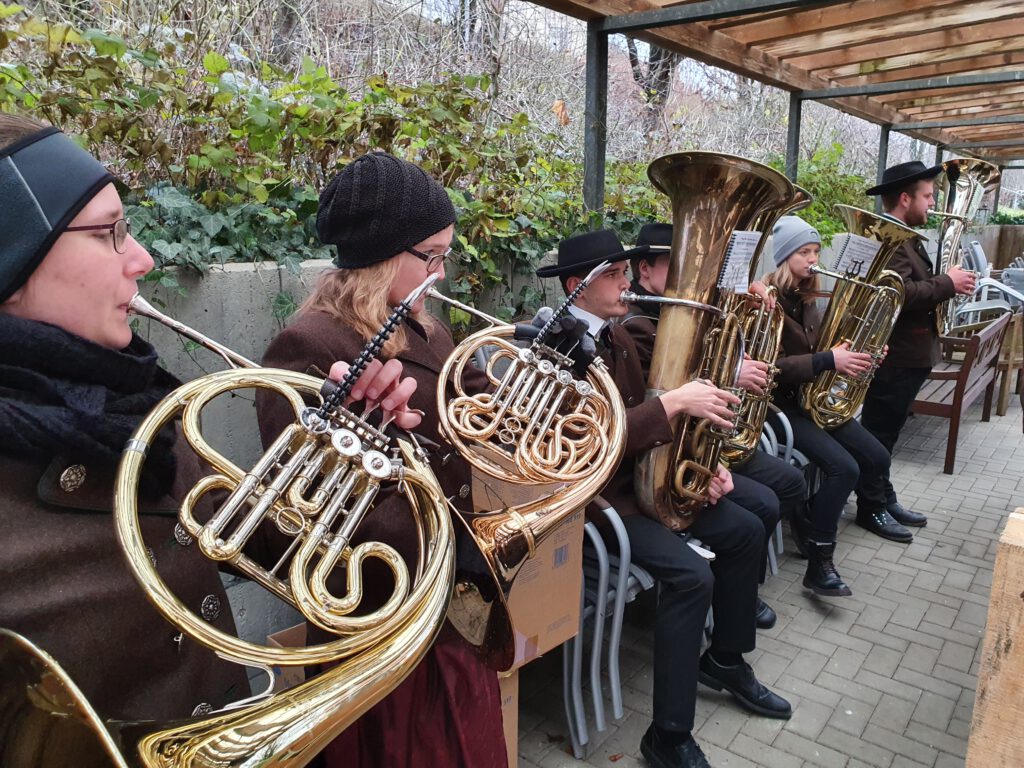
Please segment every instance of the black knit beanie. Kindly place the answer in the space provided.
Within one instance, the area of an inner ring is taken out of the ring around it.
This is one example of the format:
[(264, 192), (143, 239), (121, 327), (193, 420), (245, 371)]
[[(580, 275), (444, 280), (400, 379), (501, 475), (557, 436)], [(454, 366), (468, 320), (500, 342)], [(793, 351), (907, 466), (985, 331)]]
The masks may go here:
[(361, 156), (341, 170), (327, 185), (320, 196), (317, 218), (317, 230), (320, 241), (337, 247), (335, 263), (338, 267), (356, 269), (384, 261), (446, 228), (456, 221), (455, 209), (443, 187), (418, 166), (383, 152), (375, 152)]

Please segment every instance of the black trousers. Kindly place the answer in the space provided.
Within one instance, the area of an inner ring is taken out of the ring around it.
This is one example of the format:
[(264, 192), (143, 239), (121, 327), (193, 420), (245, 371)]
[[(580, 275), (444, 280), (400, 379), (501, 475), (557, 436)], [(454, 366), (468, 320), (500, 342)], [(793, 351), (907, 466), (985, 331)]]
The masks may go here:
[[(861, 416), (861, 424), (884, 446), (891, 456), (900, 433), (909, 415), (913, 402), (932, 368), (905, 368), (883, 367), (877, 371), (866, 396)], [(862, 477), (857, 489), (858, 500), (865, 495), (869, 498), (876, 498), (880, 494), (885, 496), (887, 505), (896, 503), (897, 499), (888, 471), (878, 478)]]
[(769, 538), (774, 532), (782, 514), (788, 516), (801, 509), (805, 499), (805, 482), (801, 471), (778, 458), (757, 449), (744, 464), (731, 468), (735, 488), (726, 498), (755, 514), (761, 520), (765, 533), (764, 551), (760, 566), (759, 583), (764, 583), (767, 564), (767, 550), (770, 545)]
[(714, 607), (713, 645), (721, 651), (747, 653), (755, 648), (755, 607), (757, 592), (757, 561), (763, 549), (763, 526), (754, 514), (725, 499), (701, 514), (689, 531), (717, 555), (711, 564), (693, 551), (683, 538), (646, 516), (637, 514), (624, 518), (634, 561), (649, 571), (660, 583), (654, 638), (654, 670), (653, 720), (659, 727), (676, 731), (693, 730), (699, 657), (708, 607)]
[[(836, 429), (826, 431), (817, 426), (798, 405), (782, 408), (792, 424), (795, 447), (821, 470), (821, 483), (808, 508), (808, 517), (811, 535), (815, 541), (830, 542), (835, 540), (838, 522), (847, 499), (857, 485), (860, 478), (876, 478), (888, 476), (890, 457), (884, 446), (856, 420), (851, 420)], [(880, 485), (877, 481), (873, 486), (865, 486), (869, 494), (858, 497), (858, 508), (873, 510), (886, 505)]]

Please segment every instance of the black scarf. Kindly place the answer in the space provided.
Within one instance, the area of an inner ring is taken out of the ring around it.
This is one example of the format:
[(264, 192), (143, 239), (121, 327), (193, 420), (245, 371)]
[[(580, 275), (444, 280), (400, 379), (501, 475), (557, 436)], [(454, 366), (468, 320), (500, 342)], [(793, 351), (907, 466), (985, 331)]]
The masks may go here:
[[(0, 436), (0, 452), (10, 456), (48, 462), (56, 456), (116, 468), (124, 445), (142, 419), (179, 381), (157, 365), (157, 354), (150, 344), (136, 335), (124, 350), (110, 350), (52, 325), (0, 314)], [(141, 491), (146, 498), (157, 498), (170, 490), (175, 474), (172, 430), (164, 429), (150, 449), (142, 472)]]

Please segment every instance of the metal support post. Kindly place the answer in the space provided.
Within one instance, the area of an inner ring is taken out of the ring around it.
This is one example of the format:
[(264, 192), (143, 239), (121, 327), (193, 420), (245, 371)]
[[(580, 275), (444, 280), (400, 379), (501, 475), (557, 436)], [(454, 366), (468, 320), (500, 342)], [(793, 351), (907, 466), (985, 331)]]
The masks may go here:
[(583, 194), (585, 208), (589, 211), (602, 212), (604, 204), (604, 187), (607, 135), (608, 35), (598, 30), (599, 20), (588, 21), (587, 34), (587, 45), (584, 144), (584, 185)]
[(798, 175), (799, 145), (801, 127), (802, 105), (802, 100), (796, 92), (791, 92), (789, 102), (789, 113), (787, 135), (787, 145), (785, 170), (787, 178), (795, 183)]
[[(887, 166), (888, 147), (891, 128), (891, 124), (884, 124), (880, 126), (880, 132), (876, 180), (877, 185), (881, 183), (883, 174)], [(875, 196), (875, 213), (882, 213), (882, 201), (881, 196)]]

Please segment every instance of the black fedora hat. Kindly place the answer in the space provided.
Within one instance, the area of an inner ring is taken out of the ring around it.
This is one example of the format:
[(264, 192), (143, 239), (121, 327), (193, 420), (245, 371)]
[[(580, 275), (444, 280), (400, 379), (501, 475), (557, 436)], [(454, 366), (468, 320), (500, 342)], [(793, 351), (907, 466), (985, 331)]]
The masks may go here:
[(877, 196), (914, 181), (934, 178), (942, 171), (943, 165), (928, 167), (921, 161), (910, 161), (887, 168), (883, 173), (881, 183), (867, 190), (865, 194), (869, 196)]
[(555, 276), (572, 275), (586, 272), (605, 261), (616, 262), (626, 260), (633, 256), (648, 251), (647, 246), (642, 246), (625, 250), (613, 230), (603, 229), (574, 236), (559, 242), (557, 264), (539, 268), (536, 272), (537, 276), (543, 278)]
[(647, 246), (651, 252), (668, 252), (671, 248), (673, 229), (673, 225), (662, 223), (649, 223), (642, 226), (638, 235), (636, 243), (637, 246)]

